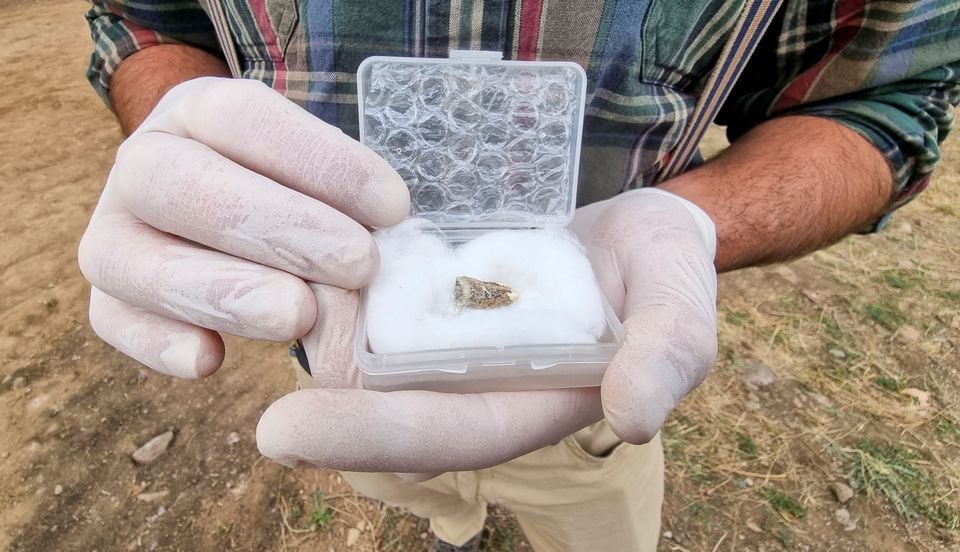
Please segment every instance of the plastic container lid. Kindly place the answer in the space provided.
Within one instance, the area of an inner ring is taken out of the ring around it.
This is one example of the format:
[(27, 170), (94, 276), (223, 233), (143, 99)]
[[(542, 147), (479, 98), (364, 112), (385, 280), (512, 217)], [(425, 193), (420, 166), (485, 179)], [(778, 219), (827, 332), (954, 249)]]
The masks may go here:
[(576, 206), (576, 191), (587, 76), (578, 64), (566, 62), (502, 61), (500, 52), (452, 51), (449, 58), (368, 57), (358, 68), (358, 94), (361, 142), (380, 154), (400, 173), (411, 189), (411, 215), (429, 220), (444, 228), (530, 228), (553, 224), (566, 225), (572, 219)]

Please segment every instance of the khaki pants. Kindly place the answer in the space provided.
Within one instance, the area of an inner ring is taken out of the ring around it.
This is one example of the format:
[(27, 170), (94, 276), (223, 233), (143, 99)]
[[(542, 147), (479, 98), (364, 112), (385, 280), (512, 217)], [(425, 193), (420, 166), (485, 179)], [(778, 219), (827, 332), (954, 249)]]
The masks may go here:
[[(663, 491), (663, 454), (659, 435), (646, 445), (630, 445), (619, 440), (603, 420), (560, 441), (516, 459), (484, 470), (446, 473), (423, 483), (408, 482), (393, 474), (344, 472), (343, 476), (357, 492), (391, 505), (405, 508), (416, 515), (430, 520), (431, 528), (440, 539), (460, 546), (483, 529), (487, 504), (498, 504), (512, 511), (534, 551), (654, 551), (658, 542)], [(315, 386), (307, 373), (296, 364), (298, 384), (302, 388)]]

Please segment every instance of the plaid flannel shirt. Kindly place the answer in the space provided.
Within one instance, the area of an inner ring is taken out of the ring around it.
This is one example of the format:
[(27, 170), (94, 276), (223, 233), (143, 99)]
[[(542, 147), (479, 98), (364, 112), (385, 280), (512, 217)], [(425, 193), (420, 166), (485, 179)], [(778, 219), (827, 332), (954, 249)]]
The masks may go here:
[[(615, 183), (593, 183), (579, 195), (581, 202), (593, 201), (629, 188), (652, 184), (662, 162), (675, 143), (741, 9), (743, 1), (699, 0), (678, 3), (667, 0), (374, 0), (222, 0), (245, 77), (263, 81), (316, 115), (357, 137), (356, 68), (369, 55), (447, 56), (451, 49), (501, 50), (505, 59), (572, 60), (584, 66), (588, 76), (588, 101), (584, 132), (583, 167), (622, 166)], [(768, 118), (795, 113), (825, 117), (847, 126), (873, 143), (886, 157), (895, 179), (890, 212), (923, 191), (940, 154), (938, 146), (950, 129), (960, 92), (960, 3), (948, 1), (786, 0), (717, 119), (733, 139)], [(107, 104), (111, 76), (123, 59), (141, 49), (162, 43), (187, 43), (216, 53), (220, 49), (201, 0), (94, 0), (87, 16), (95, 46), (87, 76)]]

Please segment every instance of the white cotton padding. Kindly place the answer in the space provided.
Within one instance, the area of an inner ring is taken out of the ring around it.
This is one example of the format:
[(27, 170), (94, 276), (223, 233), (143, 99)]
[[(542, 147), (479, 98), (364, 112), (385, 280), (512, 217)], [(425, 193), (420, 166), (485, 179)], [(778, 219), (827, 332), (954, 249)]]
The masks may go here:
[[(465, 347), (595, 343), (602, 336), (606, 325), (601, 291), (582, 247), (573, 235), (563, 228), (489, 231), (466, 243), (455, 247), (446, 243), (438, 229), (428, 222), (409, 218), (401, 224), (373, 233), (382, 257), (380, 271), (369, 286), (366, 317), (369, 344), (372, 352), (382, 354)], [(458, 275), (509, 285), (520, 296), (512, 305), (492, 309), (461, 309), (455, 304), (454, 287)]]

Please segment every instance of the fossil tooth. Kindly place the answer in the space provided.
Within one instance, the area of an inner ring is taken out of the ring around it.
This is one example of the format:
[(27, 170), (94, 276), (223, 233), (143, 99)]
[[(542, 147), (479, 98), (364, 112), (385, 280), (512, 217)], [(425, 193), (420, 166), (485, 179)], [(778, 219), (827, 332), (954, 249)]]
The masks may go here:
[(456, 277), (455, 288), (455, 297), (457, 305), (464, 308), (483, 309), (491, 309), (509, 305), (516, 301), (519, 296), (508, 286), (501, 283), (484, 281), (465, 276)]

